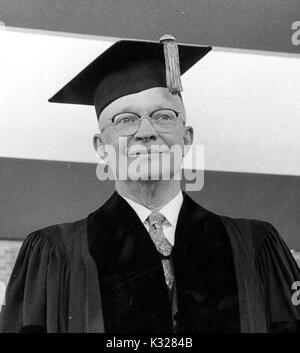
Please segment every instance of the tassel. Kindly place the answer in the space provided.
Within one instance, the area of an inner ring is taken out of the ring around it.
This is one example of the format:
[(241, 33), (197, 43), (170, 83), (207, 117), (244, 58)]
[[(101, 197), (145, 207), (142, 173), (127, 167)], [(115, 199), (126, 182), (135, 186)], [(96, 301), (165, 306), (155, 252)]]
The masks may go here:
[(161, 37), (159, 41), (163, 43), (165, 60), (166, 72), (166, 83), (168, 88), (171, 93), (175, 95), (175, 94), (180, 95), (180, 92), (183, 91), (181, 80), (180, 66), (179, 57), (179, 53), (178, 48), (175, 37), (171, 35), (166, 34)]

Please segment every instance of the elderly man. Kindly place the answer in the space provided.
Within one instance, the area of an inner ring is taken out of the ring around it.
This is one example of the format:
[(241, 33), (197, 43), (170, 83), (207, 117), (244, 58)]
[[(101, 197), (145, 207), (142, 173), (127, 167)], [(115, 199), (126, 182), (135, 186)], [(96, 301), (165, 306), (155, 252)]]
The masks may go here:
[[(300, 308), (293, 299), (293, 284), (300, 280), (300, 272), (286, 245), (272, 225), (261, 221), (229, 218), (215, 214), (197, 204), (180, 188), (178, 158), (172, 148), (177, 145), (182, 152), (180, 160), (193, 141), (193, 128), (187, 125), (181, 93), (179, 58), (181, 75), (212, 49), (201, 47), (179, 46), (179, 51), (172, 37), (163, 37), (163, 43), (153, 43), (122, 41), (113, 45), (49, 100), (56, 103), (95, 104), (100, 132), (94, 138), (94, 145), (101, 158), (108, 163), (115, 176), (116, 192), (98, 209), (80, 221), (52, 226), (34, 232), (27, 237), (19, 253), (6, 293), (6, 304), (1, 312), (0, 327), (1, 332), (146, 332), (156, 333), (213, 332), (256, 332), (295, 331), (299, 328)], [(128, 172), (133, 163), (139, 171), (138, 178)], [(108, 147), (117, 152), (113, 163)], [(169, 156), (168, 163), (163, 163), (163, 156)], [(126, 178), (120, 176), (126, 168)]]

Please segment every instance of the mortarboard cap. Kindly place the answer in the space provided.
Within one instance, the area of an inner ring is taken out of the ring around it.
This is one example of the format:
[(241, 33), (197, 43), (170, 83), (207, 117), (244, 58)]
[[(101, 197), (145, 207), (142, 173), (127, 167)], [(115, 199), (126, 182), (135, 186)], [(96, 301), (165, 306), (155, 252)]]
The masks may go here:
[(98, 57), (69, 82), (52, 97), (48, 102), (90, 105), (95, 105), (97, 118), (105, 107), (115, 100), (121, 97), (155, 87), (168, 87), (172, 94), (179, 94), (182, 89), (179, 75), (183, 74), (211, 50), (211, 47), (206, 47), (182, 45), (177, 45), (173, 36), (166, 35), (161, 38), (160, 42), (148, 42), (123, 40), (115, 43)]

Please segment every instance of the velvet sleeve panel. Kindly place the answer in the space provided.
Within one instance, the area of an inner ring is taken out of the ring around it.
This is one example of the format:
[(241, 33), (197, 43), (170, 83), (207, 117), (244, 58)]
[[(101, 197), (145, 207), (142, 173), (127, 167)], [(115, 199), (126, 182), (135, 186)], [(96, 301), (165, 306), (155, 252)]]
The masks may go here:
[(5, 300), (3, 304), (0, 316), (0, 332), (29, 332), (33, 326), (34, 331), (55, 332), (63, 331), (64, 328), (59, 326), (64, 322), (61, 318), (65, 316), (65, 310), (62, 298), (64, 278), (66, 271), (66, 263), (63, 245), (59, 230), (57, 226), (52, 226), (41, 230), (37, 231), (29, 235), (23, 243), (16, 260), (9, 282), (7, 286)]
[(274, 226), (268, 223), (259, 221), (252, 221), (252, 229), (253, 239), (256, 252), (256, 257), (255, 262), (257, 271), (264, 290), (266, 307), (267, 322), (269, 331), (275, 330), (279, 327), (281, 332), (285, 326), (299, 328), (300, 321), (300, 305), (295, 305), (292, 300), (295, 290), (292, 286), (294, 282), (300, 281), (300, 270), (288, 247)]

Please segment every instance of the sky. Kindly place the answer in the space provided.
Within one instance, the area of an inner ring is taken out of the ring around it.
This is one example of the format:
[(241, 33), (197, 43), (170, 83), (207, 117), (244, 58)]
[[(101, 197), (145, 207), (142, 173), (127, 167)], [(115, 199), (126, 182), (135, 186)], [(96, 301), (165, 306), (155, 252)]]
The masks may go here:
[[(300, 56), (289, 56), (214, 48), (211, 52), (184, 75), (182, 79), (184, 89), (183, 96), (187, 111), (188, 123), (194, 127), (195, 135), (195, 145), (203, 145), (205, 170), (292, 175), (300, 175)], [(98, 132), (94, 107), (48, 103), (48, 99), (80, 71), (113, 43), (113, 41), (94, 38), (9, 29), (2, 27), (0, 31), (0, 157), (67, 161), (89, 163), (96, 163), (97, 159), (92, 144), (92, 136)]]

